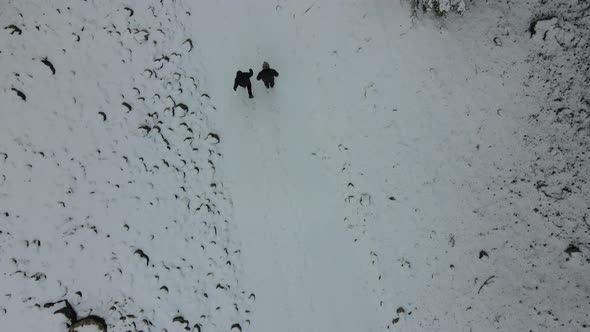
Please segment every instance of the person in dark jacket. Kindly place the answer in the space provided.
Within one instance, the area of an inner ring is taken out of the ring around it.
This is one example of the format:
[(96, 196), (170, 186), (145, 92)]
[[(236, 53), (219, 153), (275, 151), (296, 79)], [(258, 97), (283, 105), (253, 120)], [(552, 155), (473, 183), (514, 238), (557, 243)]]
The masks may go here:
[(247, 88), (248, 94), (249, 94), (249, 98), (253, 98), (253, 97), (250, 79), (253, 75), (253, 71), (251, 68), (247, 73), (245, 72), (237, 71), (236, 76), (234, 83), (233, 90), (236, 91), (238, 86), (242, 87)]
[(268, 63), (264, 62), (262, 66), (263, 67), (262, 71), (259, 72), (257, 76), (257, 80), (262, 80), (267, 88), (273, 88), (274, 86), (274, 78), (279, 76), (278, 72), (275, 70), (270, 68)]

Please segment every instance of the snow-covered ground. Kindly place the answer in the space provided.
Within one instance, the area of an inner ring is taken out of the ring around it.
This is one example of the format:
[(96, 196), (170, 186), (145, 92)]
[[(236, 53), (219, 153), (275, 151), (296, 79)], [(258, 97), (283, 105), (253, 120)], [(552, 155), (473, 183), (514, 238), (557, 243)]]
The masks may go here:
[[(7, 0), (0, 12), (0, 104), (0, 330), (15, 331), (66, 331), (70, 323), (78, 330), (101, 330), (100, 318), (111, 331), (481, 331), (581, 331), (589, 328), (590, 274), (588, 255), (590, 248), (588, 164), (588, 27), (583, 0), (572, 7), (550, 4), (472, 1), (464, 14), (438, 18), (413, 12), (411, 2), (378, 0), (290, 1), (283, 0), (231, 1), (101, 1), (57, 0), (40, 2)], [(253, 79), (254, 99), (248, 99), (245, 89), (231, 90), (236, 70), (259, 72), (265, 60), (280, 74), (272, 91)], [(53, 313), (71, 305), (78, 317)]]

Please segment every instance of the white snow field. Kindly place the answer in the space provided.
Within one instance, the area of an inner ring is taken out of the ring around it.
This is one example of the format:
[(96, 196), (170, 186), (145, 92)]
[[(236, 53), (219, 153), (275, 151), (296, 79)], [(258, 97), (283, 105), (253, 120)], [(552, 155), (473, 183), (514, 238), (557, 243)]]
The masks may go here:
[[(590, 144), (589, 42), (586, 1), (527, 2), (493, 1), (452, 2), (465, 12), (438, 17), (413, 10), (411, 1), (369, 0), (286, 1), (168, 0), (117, 1), (79, 0), (22, 1), (3, 0), (0, 11), (0, 331), (303, 331), (590, 331), (590, 249), (588, 148)], [(274, 88), (268, 90), (255, 77), (265, 60), (280, 73)], [(236, 71), (254, 69), (252, 100), (243, 88), (232, 91)]]

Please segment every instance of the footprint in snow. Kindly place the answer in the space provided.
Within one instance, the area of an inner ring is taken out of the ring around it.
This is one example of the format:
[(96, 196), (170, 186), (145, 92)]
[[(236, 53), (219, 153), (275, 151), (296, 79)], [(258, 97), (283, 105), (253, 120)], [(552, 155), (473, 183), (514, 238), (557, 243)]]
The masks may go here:
[(20, 35), (22, 34), (22, 30), (16, 26), (14, 25), (11, 25), (7, 26), (3, 29), (7, 30), (11, 29), (12, 31), (10, 33), (11, 35), (15, 33), (18, 33), (16, 34)]
[(21, 91), (15, 88), (11, 88), (12, 91), (16, 92), (17, 95), (24, 101), (26, 101), (27, 98), (25, 94)]
[(55, 75), (56, 71), (54, 66), (53, 65), (47, 58), (44, 58), (40, 61), (44, 64), (49, 67), (53, 75)]

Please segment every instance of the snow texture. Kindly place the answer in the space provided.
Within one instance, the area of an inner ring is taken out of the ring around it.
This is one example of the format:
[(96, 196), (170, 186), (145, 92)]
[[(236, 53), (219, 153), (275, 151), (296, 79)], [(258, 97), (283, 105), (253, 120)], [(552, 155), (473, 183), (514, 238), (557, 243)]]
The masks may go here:
[(426, 12), (432, 11), (439, 15), (443, 15), (450, 12), (454, 12), (461, 13), (465, 11), (466, 7), (464, 0), (411, 0), (414, 7), (418, 9), (421, 9)]
[[(173, 330), (200, 325), (207, 330), (221, 330), (246, 321), (254, 296), (238, 283), (240, 246), (234, 239), (231, 204), (216, 168), (222, 156), (217, 148), (219, 137), (207, 119), (214, 108), (201, 83), (202, 77), (193, 43), (180, 22), (190, 17), (188, 10), (175, 3), (145, 2), (130, 4), (73, 1), (40, 5), (30, 2), (10, 2), (1, 20), (13, 22), (23, 33), (2, 36), (3, 118), (0, 133), (2, 145), (2, 223), (0, 268), (4, 274), (1, 305), (8, 316), (47, 302), (68, 299), (77, 310), (103, 316), (115, 331), (152, 328)], [(27, 100), (16, 94), (14, 90), (21, 91)]]
[[(465, 10), (463, 1), (307, 1), (261, 0), (247, 2), (168, 0), (56, 0), (39, 2), (6, 0), (0, 12), (0, 199), (0, 331), (101, 331), (101, 318), (110, 331), (496, 331), (582, 331), (589, 328), (590, 187), (588, 183), (590, 34), (588, 1), (470, 1), (468, 15), (412, 17), (417, 4), (441, 12)], [(253, 80), (254, 100), (232, 86), (236, 70), (260, 69), (264, 60), (280, 73), (272, 90)]]

